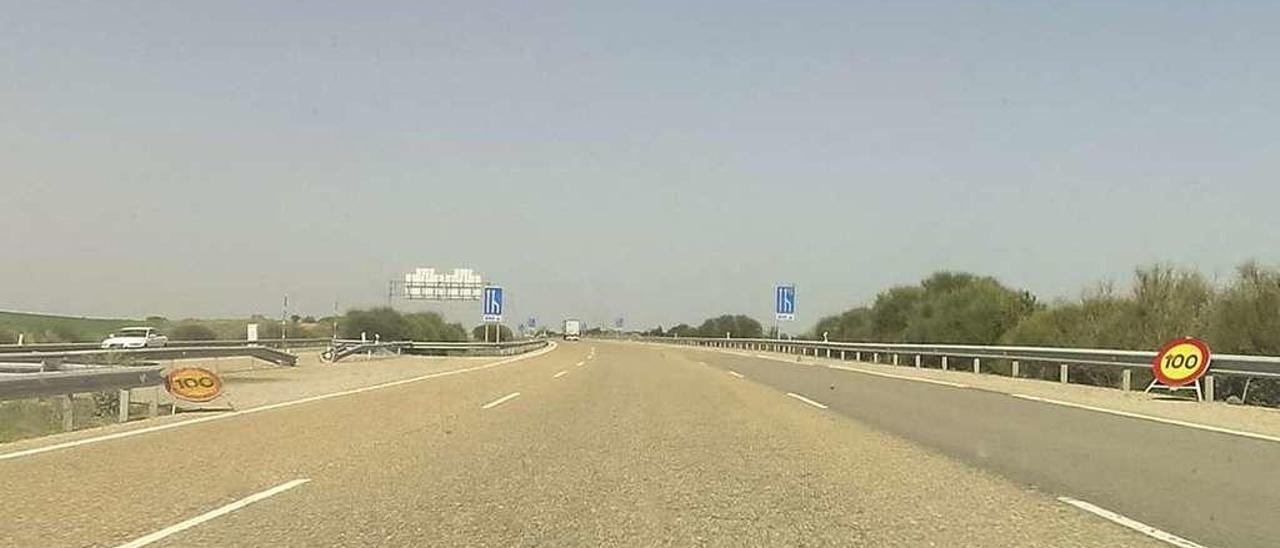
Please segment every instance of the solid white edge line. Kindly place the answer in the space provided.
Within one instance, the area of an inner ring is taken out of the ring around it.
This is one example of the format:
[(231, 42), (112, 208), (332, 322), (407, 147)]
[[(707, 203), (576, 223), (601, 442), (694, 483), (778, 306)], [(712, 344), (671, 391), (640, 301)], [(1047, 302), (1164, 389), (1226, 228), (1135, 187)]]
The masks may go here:
[(1206, 548), (1197, 543), (1127, 517), (1084, 501), (1063, 496), (1057, 500), (1098, 516), (1125, 527), (1175, 546), (1186, 548)]
[(735, 377), (740, 378), (746, 378), (742, 374), (735, 371), (729, 370), (728, 373), (729, 374)]
[(583, 366), (585, 363), (585, 361), (580, 361), (576, 363), (575, 366)]
[(813, 406), (823, 409), (828, 409), (828, 407), (823, 404), (798, 394), (789, 392), (787, 396), (791, 397)]
[(517, 397), (520, 396), (520, 392), (514, 392), (503, 397), (488, 403), (482, 406), (482, 409), (490, 409)]
[(230, 513), (308, 482), (310, 479), (296, 479), (266, 490), (249, 496), (200, 515), (118, 546), (117, 548), (138, 548), (155, 542), (200, 524)]
[(553, 374), (553, 378), (558, 378), (563, 376), (569, 372), (565, 370), (559, 372), (554, 375)]
[(1272, 442), (1280, 442), (1280, 437), (1273, 436), (1252, 432), (1236, 430), (1175, 419), (1171, 419), (1118, 410), (1034, 396), (1014, 393), (1010, 395), (1016, 398), (1069, 407), (1137, 419), (1203, 430), (1218, 433), (1238, 436)]
[(130, 437), (138, 435), (235, 417), (333, 398), (387, 388), (432, 379), (487, 369), (542, 355), (553, 350), (557, 347), (556, 343), (550, 342), (549, 346), (540, 350), (478, 366), (436, 373), (354, 389), (325, 394), (219, 414), (206, 416), (188, 420), (132, 430), (7, 453), (0, 454), (0, 461), (18, 458), (95, 443)]
[(828, 365), (829, 368), (860, 373), (888, 378), (933, 384), (957, 388), (969, 388), (969, 385), (941, 380), (888, 373), (842, 365)]

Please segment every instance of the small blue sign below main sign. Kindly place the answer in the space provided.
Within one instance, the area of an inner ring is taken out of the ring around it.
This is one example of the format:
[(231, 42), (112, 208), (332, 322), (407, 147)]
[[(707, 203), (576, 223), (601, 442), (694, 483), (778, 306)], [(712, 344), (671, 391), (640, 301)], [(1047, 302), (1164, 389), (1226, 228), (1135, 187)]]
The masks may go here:
[(790, 321), (795, 319), (796, 308), (795, 295), (795, 285), (780, 285), (775, 287), (775, 311), (776, 319)]
[(483, 289), (483, 321), (488, 322), (501, 322), (503, 311), (503, 287), (488, 286)]

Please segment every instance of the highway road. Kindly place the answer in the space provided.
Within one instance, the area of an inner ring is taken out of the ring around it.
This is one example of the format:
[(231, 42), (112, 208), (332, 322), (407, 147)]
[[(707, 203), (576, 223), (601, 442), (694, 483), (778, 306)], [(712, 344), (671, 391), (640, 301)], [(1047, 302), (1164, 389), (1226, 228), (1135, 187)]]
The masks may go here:
[[(1167, 546), (1057, 499), (1070, 495), (1211, 546), (1267, 545), (1280, 536), (1274, 522), (1276, 482), (1261, 466), (1280, 457), (1274, 444), (1048, 405), (1002, 395), (723, 353), (650, 345), (587, 341), (564, 344), (542, 355), (376, 389), (13, 458), (0, 449), (1, 546), (628, 545), (756, 545)], [(1194, 474), (1153, 478), (1142, 465), (1153, 460), (1193, 462)]]

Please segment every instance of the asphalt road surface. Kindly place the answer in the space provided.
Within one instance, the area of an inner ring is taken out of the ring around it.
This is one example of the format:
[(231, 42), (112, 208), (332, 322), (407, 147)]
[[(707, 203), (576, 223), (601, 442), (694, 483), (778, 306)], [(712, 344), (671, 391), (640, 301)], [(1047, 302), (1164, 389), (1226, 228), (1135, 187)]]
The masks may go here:
[[(1275, 524), (1253, 523), (1276, 514), (1274, 477), (1252, 476), (1264, 458), (1280, 456), (1271, 446), (964, 390), (694, 350), (585, 341), (519, 362), (6, 460), (0, 447), (0, 546), (135, 546), (496, 545), (715, 545), (1162, 546), (1160, 542), (1058, 501), (1067, 494), (1157, 525), (1178, 519), (1187, 526), (1173, 531), (1207, 545), (1261, 545), (1276, 537)], [(1138, 460), (1195, 462), (1194, 473), (1151, 478)], [(1167, 503), (1167, 512), (1147, 517), (1145, 507)]]

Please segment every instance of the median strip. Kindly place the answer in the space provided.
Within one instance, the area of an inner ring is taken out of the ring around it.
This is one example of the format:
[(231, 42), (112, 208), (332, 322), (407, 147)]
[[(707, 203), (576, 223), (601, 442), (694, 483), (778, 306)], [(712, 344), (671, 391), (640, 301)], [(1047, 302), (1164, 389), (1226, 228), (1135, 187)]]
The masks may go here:
[(279, 494), (310, 481), (309, 479), (296, 479), (266, 490), (249, 496), (216, 509), (121, 545), (116, 548), (137, 548), (148, 545), (195, 526), (233, 512), (252, 504)]
[(828, 406), (798, 394), (789, 392), (787, 395), (788, 396), (801, 401), (808, 404), (821, 409), (828, 409)]
[(520, 396), (520, 392), (514, 392), (503, 397), (482, 406), (482, 409), (490, 409), (506, 402)]

